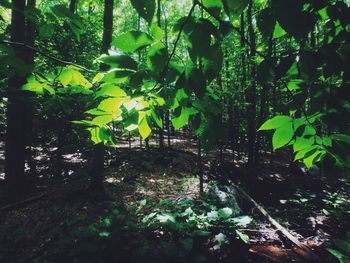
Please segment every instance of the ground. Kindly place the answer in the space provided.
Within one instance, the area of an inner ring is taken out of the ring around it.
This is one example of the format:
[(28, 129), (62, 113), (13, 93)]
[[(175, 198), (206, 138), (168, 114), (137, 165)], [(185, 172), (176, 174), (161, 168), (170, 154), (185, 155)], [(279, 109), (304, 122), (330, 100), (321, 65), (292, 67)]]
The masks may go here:
[[(71, 171), (61, 178), (44, 177), (38, 182), (41, 190), (30, 194), (39, 198), (26, 203), (0, 209), (0, 262), (63, 262), (56, 259), (64, 259), (69, 262), (74, 258), (79, 262), (138, 262), (137, 255), (152, 259), (154, 263), (160, 259), (149, 254), (149, 250), (161, 254), (165, 251), (177, 251), (174, 255), (170, 252), (161, 257), (178, 258), (178, 262), (187, 262), (188, 257), (202, 262), (203, 258), (228, 262), (234, 258), (236, 262), (312, 262), (310, 255), (299, 249), (271, 225), (269, 221), (253, 206), (243, 198), (235, 196), (240, 207), (239, 216), (246, 215), (253, 219), (251, 223), (234, 230), (249, 237), (248, 243), (231, 238), (228, 230), (222, 228), (228, 221), (197, 222), (210, 225), (211, 235), (203, 237), (199, 236), (189, 238), (183, 229), (173, 229), (171, 212), (191, 207), (196, 211), (206, 211), (206, 197), (200, 197), (195, 150), (185, 151), (181, 150), (186, 142), (179, 142), (174, 149), (161, 151), (152, 147), (148, 150), (124, 147), (113, 150), (106, 173), (106, 196), (98, 196), (89, 190), (86, 176), (79, 160), (70, 166)], [(281, 224), (303, 243), (309, 246), (323, 262), (338, 262), (324, 249), (333, 245), (332, 240), (336, 238), (343, 238), (350, 227), (349, 198), (348, 185), (339, 179), (331, 181), (319, 175), (303, 174), (291, 170), (284, 159), (279, 157), (272, 168), (267, 162), (258, 169), (250, 170), (238, 161), (233, 162), (232, 153), (224, 151), (221, 161), (216, 157), (220, 154), (212, 153), (204, 156), (206, 187), (207, 192), (217, 181), (221, 185), (237, 184), (244, 189), (259, 203)], [(165, 225), (157, 225), (151, 215), (161, 218), (167, 216)], [(116, 255), (128, 256), (126, 261), (114, 261)], [(183, 221), (182, 225), (188, 232), (192, 226)], [(268, 162), (268, 154), (261, 161)], [(219, 239), (228, 236), (228, 242)], [(180, 246), (171, 248), (173, 242)], [(182, 215), (177, 214), (180, 221)], [(73, 160), (72, 156), (66, 160)]]

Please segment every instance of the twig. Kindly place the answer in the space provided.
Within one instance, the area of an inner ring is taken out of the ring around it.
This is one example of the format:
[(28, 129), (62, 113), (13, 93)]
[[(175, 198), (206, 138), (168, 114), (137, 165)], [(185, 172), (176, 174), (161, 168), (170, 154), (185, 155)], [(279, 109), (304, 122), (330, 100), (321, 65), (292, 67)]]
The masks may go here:
[(41, 50), (36, 49), (36, 48), (25, 43), (20, 42), (16, 42), (4, 40), (1, 40), (0, 43), (18, 46), (21, 46), (34, 51), (50, 59), (65, 65), (69, 65), (74, 66), (88, 72), (98, 72), (98, 71), (90, 69), (87, 68), (78, 64), (68, 61), (60, 59), (56, 57), (50, 55)]
[(16, 202), (11, 204), (6, 205), (2, 207), (0, 207), (0, 211), (1, 211), (14, 208), (21, 205), (28, 203), (32, 201), (35, 201), (44, 197), (48, 194), (44, 193), (42, 194), (41, 194), (37, 196), (32, 197), (19, 201)]
[[(202, 3), (197, 0), (196, 3), (212, 17), (216, 20), (221, 24), (225, 23), (225, 21), (218, 17), (209, 9)], [(252, 44), (247, 39), (242, 31), (238, 28), (234, 26), (230, 23), (229, 26), (231, 29), (235, 31), (241, 36), (245, 43), (251, 47), (252, 47)], [(257, 50), (256, 49), (256, 53), (263, 58), (267, 60), (266, 55), (261, 52)]]
[[(176, 39), (174, 43), (174, 45), (172, 51), (169, 56), (167, 62), (162, 71), (160, 75), (160, 81), (163, 81), (169, 69), (169, 67), (171, 60), (175, 54), (177, 46), (181, 37), (184, 28), (190, 19), (195, 8), (195, 7), (198, 3), (199, 2), (195, 1), (192, 6), (187, 16), (185, 21), (182, 24), (180, 28)], [(157, 82), (152, 89), (147, 92), (150, 92), (157, 88), (159, 84), (162, 84), (158, 82)]]
[(257, 208), (263, 216), (265, 216), (270, 223), (279, 231), (286, 237), (294, 244), (298, 247), (303, 250), (307, 253), (317, 262), (322, 262), (320, 258), (306, 245), (302, 243), (294, 236), (284, 227), (280, 224), (260, 205), (250, 196), (247, 192), (237, 185), (233, 184), (241, 194)]

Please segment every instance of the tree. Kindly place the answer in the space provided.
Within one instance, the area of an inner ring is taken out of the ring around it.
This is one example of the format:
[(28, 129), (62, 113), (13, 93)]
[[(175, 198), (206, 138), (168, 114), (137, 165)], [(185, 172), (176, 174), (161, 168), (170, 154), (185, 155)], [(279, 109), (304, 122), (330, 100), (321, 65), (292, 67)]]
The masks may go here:
[[(29, 73), (27, 69), (21, 73), (17, 73), (8, 80), (8, 103), (6, 119), (7, 119), (6, 139), (5, 152), (5, 180), (7, 192), (10, 198), (13, 198), (24, 193), (28, 190), (28, 185), (26, 184), (25, 171), (25, 159), (27, 131), (30, 129), (30, 122), (31, 114), (27, 112), (30, 107), (28, 100), (29, 94), (30, 93), (21, 91), (21, 87), (26, 81), (26, 74)], [(32, 41), (33, 30), (26, 32), (26, 29), (30, 29), (29, 23), (26, 27), (26, 21), (24, 13), (26, 2), (25, 0), (14, 0), (13, 2), (11, 24), (11, 42), (20, 43), (24, 43), (28, 40)], [(13, 48), (17, 59), (21, 60), (25, 63), (32, 63), (34, 54), (33, 52), (29, 52), (25, 46), (21, 45), (14, 45)], [(29, 4), (33, 5), (35, 3), (31, 1)]]
[[(103, 189), (104, 168), (105, 148), (104, 143), (100, 142), (94, 146), (94, 159), (92, 165), (92, 169), (91, 173), (92, 177), (91, 186), (94, 189), (99, 190)], [(112, 40), (113, 24), (113, 16), (114, 0), (104, 0), (104, 8), (103, 31), (103, 35), (101, 49), (101, 54), (106, 54), (110, 48)], [(106, 70), (110, 67), (106, 64), (102, 63), (100, 68), (101, 72)]]

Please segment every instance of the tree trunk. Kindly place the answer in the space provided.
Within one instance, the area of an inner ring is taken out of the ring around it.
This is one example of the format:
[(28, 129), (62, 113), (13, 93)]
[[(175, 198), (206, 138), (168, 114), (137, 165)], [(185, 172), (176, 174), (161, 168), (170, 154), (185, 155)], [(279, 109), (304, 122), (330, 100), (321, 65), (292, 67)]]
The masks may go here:
[(256, 146), (255, 144), (256, 140), (256, 79), (255, 81), (256, 75), (256, 67), (255, 63), (256, 49), (256, 39), (254, 30), (253, 25), (252, 16), (253, 2), (254, 1), (250, 0), (248, 7), (247, 14), (247, 19), (249, 35), (250, 47), (250, 55), (251, 71), (250, 69), (251, 82), (250, 86), (247, 91), (248, 113), (247, 111), (248, 131), (247, 133), (248, 137), (248, 166), (253, 166), (255, 162), (254, 157), (254, 150)]
[[(32, 146), (33, 126), (33, 115), (34, 111), (33, 106), (31, 101), (29, 101), (26, 106), (27, 107), (25, 121), (26, 119), (26, 129), (25, 127), (26, 135), (26, 142), (27, 148), (25, 153), (26, 157), (25, 158), (27, 162), (30, 169), (30, 176), (35, 178), (36, 167), (33, 158)], [(35, 47), (35, 25), (27, 19), (26, 24), (26, 43), (31, 46)], [(34, 65), (35, 51), (31, 49), (27, 49), (27, 56), (25, 62), (30, 65)], [(36, 0), (27, 0), (27, 7), (36, 7)], [(30, 93), (30, 98), (34, 96)]]
[(77, 4), (78, 0), (71, 0), (69, 4), (69, 9), (71, 13), (75, 13), (76, 12)]
[[(26, 117), (27, 103), (26, 101), (27, 93), (20, 91), (20, 87), (26, 82), (25, 76), (15, 75), (9, 79), (8, 95), (7, 120), (6, 140), (5, 151), (5, 178), (6, 190), (10, 199), (24, 193), (26, 189), (25, 176), (25, 157), (26, 135)], [(26, 39), (25, 28), (26, 30), (24, 13), (25, 5), (25, 0), (12, 0), (13, 5), (11, 23), (11, 42), (17, 42), (24, 43)], [(28, 54), (27, 50), (23, 47), (15, 45), (14, 50), (17, 58), (26, 61)]]
[[(104, 169), (105, 149), (104, 142), (94, 145), (94, 154), (92, 168), (92, 178), (91, 187), (96, 190), (103, 190)], [(113, 20), (113, 14), (114, 0), (104, 0), (104, 16), (103, 23), (104, 27), (103, 36), (102, 40), (101, 53), (107, 53), (111, 45), (112, 40)], [(109, 66), (101, 64), (100, 70), (107, 70)]]

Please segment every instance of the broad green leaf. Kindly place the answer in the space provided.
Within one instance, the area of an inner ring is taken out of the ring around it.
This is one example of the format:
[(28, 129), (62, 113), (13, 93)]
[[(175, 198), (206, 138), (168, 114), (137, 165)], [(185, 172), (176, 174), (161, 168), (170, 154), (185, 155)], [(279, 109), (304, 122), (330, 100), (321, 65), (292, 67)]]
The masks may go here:
[(265, 39), (269, 39), (272, 35), (274, 32), (276, 23), (276, 19), (271, 8), (266, 8), (261, 11), (257, 17), (257, 24), (260, 31), (264, 37)]
[(294, 131), (292, 126), (292, 122), (288, 122), (283, 126), (278, 127), (273, 135), (272, 141), (273, 149), (274, 150), (278, 149), (286, 145), (292, 140), (294, 135)]
[(22, 86), (22, 90), (25, 90), (34, 92), (38, 94), (43, 94), (44, 92), (44, 88), (45, 84), (39, 82), (34, 79), (30, 79), (26, 84)]
[(168, 58), (168, 52), (166, 46), (162, 43), (156, 43), (149, 48), (147, 59), (147, 64), (149, 69), (158, 75), (162, 72), (167, 62)]
[(294, 160), (296, 161), (301, 159), (306, 158), (311, 155), (315, 153), (317, 150), (318, 152), (319, 146), (317, 145), (313, 145), (308, 147), (300, 151), (296, 154)]
[(112, 44), (115, 47), (123, 51), (124, 52), (133, 52), (137, 50), (145, 47), (153, 43), (153, 39), (147, 34), (143, 32), (139, 31), (130, 31), (128, 32), (123, 34), (113, 39)]
[(162, 29), (155, 23), (153, 23), (150, 28), (150, 33), (154, 40), (155, 41), (161, 41), (163, 39), (164, 35), (164, 33)]
[(302, 150), (311, 146), (315, 143), (315, 140), (312, 136), (311, 138), (297, 137), (295, 142), (293, 144), (293, 148), (294, 152), (298, 152), (298, 151)]
[(300, 90), (301, 87), (300, 86), (301, 83), (303, 83), (303, 80), (297, 79), (290, 81), (287, 85), (288, 89), (291, 91), (295, 91)]
[(144, 139), (148, 138), (152, 131), (149, 125), (146, 117), (144, 117), (139, 124), (138, 128), (139, 132), (143, 139)]
[(222, 0), (202, 0), (203, 5), (210, 10), (215, 14), (218, 15), (220, 14), (223, 6), (223, 4)]
[(90, 131), (91, 139), (95, 144), (101, 143), (101, 142), (105, 143), (106, 142), (111, 141), (111, 135), (109, 129), (108, 129), (104, 127), (95, 127), (93, 128), (89, 128), (88, 130)]
[(191, 67), (186, 69), (186, 73), (185, 74), (186, 80), (185, 85), (186, 91), (194, 92), (196, 96), (200, 99), (204, 96), (206, 89), (206, 81), (205, 77), (203, 73), (200, 69)]
[(145, 19), (148, 23), (151, 23), (155, 12), (155, 6), (156, 8), (155, 0), (130, 0), (132, 5), (136, 10), (141, 17)]
[(283, 126), (289, 126), (293, 120), (291, 117), (283, 115), (278, 115), (280, 116), (275, 116), (275, 117), (266, 121), (259, 129), (259, 131), (275, 129), (279, 128)]
[(107, 85), (103, 85), (95, 94), (95, 98), (104, 97), (102, 96), (117, 97), (125, 97), (126, 95), (126, 93), (118, 86), (111, 84), (105, 84)]
[(304, 127), (306, 128), (305, 129), (303, 135), (304, 136), (311, 136), (316, 135), (316, 131), (312, 126), (308, 125)]
[(107, 64), (114, 68), (126, 69), (137, 70), (138, 65), (137, 65), (136, 61), (129, 56), (125, 55), (112, 56), (102, 55), (98, 60), (99, 62)]
[(104, 116), (99, 116), (95, 117), (92, 121), (92, 124), (96, 125), (101, 127), (111, 122), (112, 122), (113, 118), (113, 116), (111, 115), (102, 115)]
[(219, 216), (224, 218), (228, 218), (233, 214), (233, 210), (231, 208), (225, 207), (227, 208), (223, 208), (218, 210), (218, 214)]
[(73, 72), (71, 71), (74, 71), (68, 68), (67, 68), (65, 69), (64, 69), (60, 75), (59, 75), (57, 79), (59, 80), (64, 87), (68, 86), (68, 85), (72, 80), (73, 76)]
[(121, 114), (121, 111), (119, 107), (120, 107), (124, 100), (123, 98), (109, 98), (100, 102), (100, 103), (97, 108), (100, 110), (110, 113), (117, 114)]
[(127, 81), (129, 77), (135, 73), (135, 71), (126, 69), (114, 69), (105, 74), (104, 76), (101, 80), (101, 82), (117, 84), (123, 83)]
[(159, 118), (157, 114), (156, 114), (154, 110), (153, 109), (151, 113), (153, 120), (154, 118), (154, 120), (158, 127), (163, 128), (163, 122), (162, 122), (161, 118)]
[(192, 108), (183, 107), (181, 111), (181, 112), (180, 116), (173, 118), (172, 119), (172, 123), (175, 129), (179, 129), (188, 124), (189, 119), (190, 115), (194, 115), (198, 112), (196, 109)]
[(312, 167), (312, 165), (316, 163), (321, 160), (321, 159), (324, 155), (326, 152), (322, 150), (317, 150), (319, 151), (316, 151), (311, 154), (310, 154), (303, 158), (303, 161), (305, 165), (308, 169)]
[(234, 18), (235, 18), (241, 15), (244, 10), (248, 5), (249, 4), (249, 0), (223, 0), (224, 5), (227, 13)]

